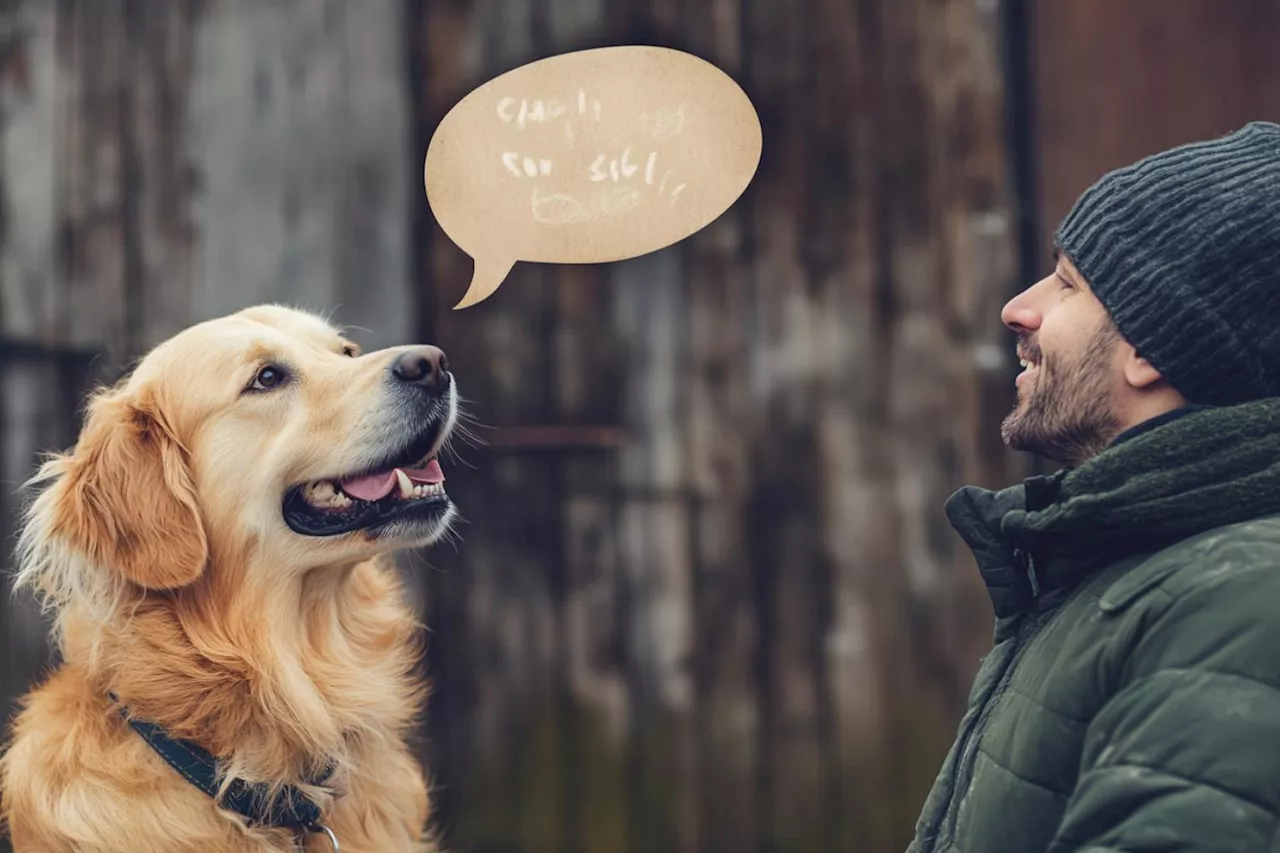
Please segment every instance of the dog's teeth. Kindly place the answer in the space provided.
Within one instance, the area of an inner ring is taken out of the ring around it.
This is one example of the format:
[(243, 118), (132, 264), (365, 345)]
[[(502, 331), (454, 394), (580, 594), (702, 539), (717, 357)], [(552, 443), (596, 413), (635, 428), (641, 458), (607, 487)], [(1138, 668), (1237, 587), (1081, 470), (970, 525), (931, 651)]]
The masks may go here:
[(402, 498), (412, 498), (414, 486), (412, 482), (406, 474), (401, 469), (397, 468), (395, 472), (399, 487), (399, 493)]
[(324, 506), (330, 504), (336, 496), (332, 483), (325, 481), (308, 484), (304, 491), (304, 497), (312, 506)]
[(309, 497), (323, 501), (328, 499), (335, 493), (331, 481), (320, 481), (312, 483), (307, 486), (307, 492)]
[(332, 481), (318, 481), (307, 484), (303, 490), (303, 497), (310, 505), (319, 508), (332, 508), (345, 509), (351, 507), (353, 502), (351, 498), (339, 490)]

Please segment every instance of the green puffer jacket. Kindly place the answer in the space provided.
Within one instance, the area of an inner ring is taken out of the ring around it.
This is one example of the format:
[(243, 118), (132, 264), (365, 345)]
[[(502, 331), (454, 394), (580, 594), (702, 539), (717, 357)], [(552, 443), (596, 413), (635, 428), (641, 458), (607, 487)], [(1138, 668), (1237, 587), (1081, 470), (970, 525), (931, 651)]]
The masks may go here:
[(945, 507), (952, 524), (971, 547), (991, 595), (996, 617), (995, 644), (981, 665), (959, 733), (925, 805), (909, 853), (1031, 853), (1038, 851), (1280, 851), (1280, 433), (1280, 399), (1222, 408), (1188, 407), (1131, 429), (1089, 463), (997, 492), (966, 486)]

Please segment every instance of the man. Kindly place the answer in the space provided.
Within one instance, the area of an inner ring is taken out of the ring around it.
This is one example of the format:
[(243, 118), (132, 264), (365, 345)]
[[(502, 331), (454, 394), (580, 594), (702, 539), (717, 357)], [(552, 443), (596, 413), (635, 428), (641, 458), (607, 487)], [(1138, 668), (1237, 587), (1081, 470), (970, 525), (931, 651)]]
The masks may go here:
[(1056, 270), (1005, 305), (1001, 319), (1018, 334), (1018, 353), (1027, 366), (1018, 377), (1018, 403), (1002, 427), (1007, 444), (1061, 462), (1063, 469), (999, 492), (963, 487), (946, 503), (948, 518), (973, 551), (997, 616), (994, 648), (982, 662), (959, 733), (921, 814), (911, 853), (1069, 851), (1267, 851), (1280, 844), (1280, 125), (1255, 122), (1224, 138), (1182, 146), (1105, 175), (1079, 199), (1056, 233)]

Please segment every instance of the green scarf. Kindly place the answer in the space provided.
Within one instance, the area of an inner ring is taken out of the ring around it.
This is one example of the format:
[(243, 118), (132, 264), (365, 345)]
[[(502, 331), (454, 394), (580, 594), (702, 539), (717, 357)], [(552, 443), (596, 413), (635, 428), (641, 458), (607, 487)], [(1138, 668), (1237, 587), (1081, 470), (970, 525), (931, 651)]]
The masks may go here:
[(1050, 587), (1077, 582), (1081, 573), (1137, 552), (1154, 550), (1211, 528), (1280, 512), (1280, 397), (1229, 406), (1199, 408), (1113, 444), (1088, 462), (996, 492), (968, 485), (954, 493), (945, 507), (952, 524), (972, 548), (994, 597), (1017, 582), (1012, 573), (1014, 549), (1027, 550), (1044, 573), (1039, 582)]

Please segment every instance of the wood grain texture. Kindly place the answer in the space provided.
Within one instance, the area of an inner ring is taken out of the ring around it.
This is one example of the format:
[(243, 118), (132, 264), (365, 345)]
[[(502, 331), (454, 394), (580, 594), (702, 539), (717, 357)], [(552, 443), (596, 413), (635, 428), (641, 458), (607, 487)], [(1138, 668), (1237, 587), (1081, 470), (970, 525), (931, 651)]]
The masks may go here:
[[(620, 38), (691, 50), (718, 63), (748, 89), (767, 132), (757, 180), (735, 207), (705, 231), (665, 251), (604, 267), (517, 267), (501, 294), (478, 311), (444, 315), (469, 278), (470, 261), (436, 231), (423, 254), (439, 303), (426, 309), (461, 365), (485, 421), (498, 426), (614, 423), (623, 431), (619, 451), (561, 446), (540, 459), (502, 445), (475, 455), (479, 478), (493, 481), (461, 553), (430, 579), (438, 641), (454, 649), (430, 663), (440, 680), (434, 719), (486, 759), (465, 768), (468, 746), (440, 744), (438, 768), (475, 784), (449, 801), (461, 838), (494, 849), (574, 848), (647, 850), (890, 849), (902, 842), (944, 747), (983, 640), (983, 601), (940, 517), (941, 502), (963, 478), (992, 482), (1016, 473), (993, 448), (989, 403), (1006, 404), (998, 314), (1013, 272), (995, 14), (967, 3), (738, 4), (548, 2), (505, 8), (500, 26), (491, 7), (422, 2), (418, 36), (424, 71), (418, 104), (436, 121), (472, 87), (519, 64), (595, 43), (587, 19)], [(557, 495), (569, 509), (551, 518), (539, 504)]]
[[(404, 560), (430, 630), (426, 668), (435, 686), (421, 747), (437, 780), (441, 827), (453, 850), (654, 853), (902, 849), (958, 719), (973, 670), (990, 642), (990, 605), (941, 505), (959, 484), (1007, 485), (1027, 470), (999, 441), (999, 422), (1013, 401), (1011, 342), (998, 311), (1015, 289), (1018, 207), (1009, 182), (1011, 130), (1034, 131), (1042, 234), (1101, 170), (1157, 148), (1277, 112), (1272, 4), (1187, 2), (1185, 15), (1155, 15), (1152, 2), (1034, 4), (1035, 126), (1007, 128), (999, 3), (976, 0), (704, 0), (171, 0), (0, 0), (0, 335), (23, 343), (7, 352), (0, 388), (3, 447), (0, 533), (11, 533), (16, 504), (6, 490), (29, 473), (37, 451), (72, 441), (81, 391), (184, 324), (270, 299), (331, 312), (370, 347), (423, 339), (447, 350), (485, 447), (459, 442), (447, 462), (450, 490), (462, 511), (461, 541)], [(725, 215), (687, 241), (646, 256), (611, 265), (517, 265), (498, 295), (467, 312), (450, 311), (470, 281), (471, 261), (437, 227), (420, 186), (432, 129), (470, 89), (513, 67), (570, 49), (644, 42), (687, 50), (712, 61), (740, 82), (761, 115), (765, 150), (753, 185)], [(8, 702), (36, 675), (45, 650), (26, 602), (0, 611), (9, 652), (0, 683)]]
[(414, 330), (404, 307), (409, 299), (407, 210), (409, 194), (417, 191), (419, 170), (409, 159), (409, 88), (404, 77), (403, 5), (396, 0), (373, 0), (356, 8), (339, 0), (258, 3), (208, 2), (192, 42), (194, 75), (186, 108), (186, 150), (200, 193), (191, 210), (200, 238), (191, 266), (192, 315), (203, 318), (222, 313), (227, 305), (272, 300), (320, 311), (356, 327), (367, 349), (408, 341)]
[(1180, 0), (1175, 15), (1160, 0), (1137, 0), (1115, 7), (1101, 0), (1055, 3), (1039, 0), (1032, 4), (1036, 50), (1034, 57), (1036, 105), (1035, 127), (1044, 265), (1049, 263), (1052, 233), (1077, 197), (1105, 172), (1161, 150), (1190, 141), (1224, 135), (1253, 120), (1280, 121), (1280, 69), (1274, 47), (1280, 35), (1280, 6), (1268, 0), (1243, 0), (1225, 5), (1206, 0)]

